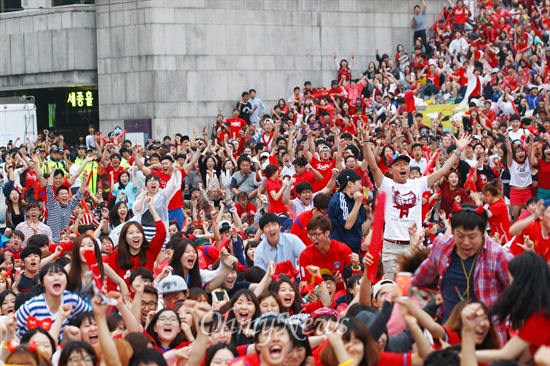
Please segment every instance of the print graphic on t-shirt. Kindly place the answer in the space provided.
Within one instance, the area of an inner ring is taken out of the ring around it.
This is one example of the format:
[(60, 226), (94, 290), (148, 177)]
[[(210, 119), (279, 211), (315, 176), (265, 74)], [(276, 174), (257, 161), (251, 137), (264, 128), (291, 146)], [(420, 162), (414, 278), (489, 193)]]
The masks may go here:
[(409, 210), (415, 206), (417, 202), (417, 198), (413, 191), (407, 192), (409, 193), (402, 194), (397, 190), (392, 187), (392, 193), (393, 191), (392, 197), (395, 208), (400, 210), (399, 218), (408, 217), (409, 213)]

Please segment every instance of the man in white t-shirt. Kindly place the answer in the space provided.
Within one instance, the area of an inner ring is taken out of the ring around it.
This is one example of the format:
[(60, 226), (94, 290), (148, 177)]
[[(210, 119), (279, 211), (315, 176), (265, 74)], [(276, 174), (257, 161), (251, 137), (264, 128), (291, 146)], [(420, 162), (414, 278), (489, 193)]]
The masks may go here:
[[(393, 179), (385, 177), (377, 164), (372, 149), (364, 149), (366, 153), (366, 158), (371, 169), (375, 184), (378, 189), (386, 193), (385, 214), (385, 225), (382, 259), (387, 280), (393, 280), (397, 257), (407, 252), (410, 246), (410, 240), (408, 229), (412, 223), (416, 223), (416, 227), (420, 230), (422, 229), (422, 194), (445, 175), (460, 156), (470, 140), (469, 135), (463, 135), (460, 139), (455, 141), (457, 148), (440, 169), (429, 175), (416, 179), (409, 179), (410, 167), (410, 156), (399, 154), (395, 154), (390, 160), (389, 172)], [(364, 144), (368, 139), (368, 128), (361, 127)]]

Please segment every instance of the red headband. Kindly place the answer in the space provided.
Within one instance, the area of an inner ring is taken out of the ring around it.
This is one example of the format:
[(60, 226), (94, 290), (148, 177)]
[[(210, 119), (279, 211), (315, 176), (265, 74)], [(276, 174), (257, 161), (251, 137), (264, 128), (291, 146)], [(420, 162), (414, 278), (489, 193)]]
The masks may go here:
[(474, 208), (475, 207), (465, 207), (461, 206), (458, 202), (455, 201), (453, 207), (454, 212), (457, 213), (464, 210), (465, 211), (471, 211), (476, 213), (480, 215), (483, 214), (484, 210), (483, 206), (481, 205)]

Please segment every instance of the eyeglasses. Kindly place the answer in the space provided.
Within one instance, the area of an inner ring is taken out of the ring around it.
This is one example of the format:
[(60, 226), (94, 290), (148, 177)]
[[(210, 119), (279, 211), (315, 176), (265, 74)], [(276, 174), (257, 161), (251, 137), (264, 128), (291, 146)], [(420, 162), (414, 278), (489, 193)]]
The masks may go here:
[(87, 365), (93, 365), (94, 361), (94, 359), (92, 356), (88, 355), (86, 355), (81, 358), (78, 356), (73, 356), (68, 359), (68, 364), (71, 365), (79, 365), (83, 363)]
[(153, 301), (147, 302), (148, 303), (142, 301), (141, 304), (141, 306), (142, 308), (147, 307), (150, 309), (156, 309), (158, 304), (156, 304), (158, 303)]
[(176, 324), (178, 323), (178, 319), (175, 317), (169, 317), (171, 318), (163, 317), (159, 317), (157, 321), (160, 323), (167, 323), (167, 322), (171, 323)]
[(308, 233), (308, 237), (313, 238), (315, 237), (319, 237), (325, 233), (321, 231), (322, 232), (310, 232)]
[(324, 209), (326, 210), (322, 210), (318, 209), (317, 211), (324, 216), (327, 216), (328, 214), (328, 210)]

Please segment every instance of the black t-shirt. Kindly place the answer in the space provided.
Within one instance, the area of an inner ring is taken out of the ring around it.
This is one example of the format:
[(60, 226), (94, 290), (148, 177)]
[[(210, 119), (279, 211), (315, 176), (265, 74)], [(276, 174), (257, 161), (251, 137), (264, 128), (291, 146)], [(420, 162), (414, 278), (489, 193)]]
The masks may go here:
[(461, 160), (458, 165), (457, 170), (460, 176), (460, 181), (459, 186), (464, 189), (464, 185), (467, 179), (468, 175), (470, 171), (470, 166), (466, 161), (462, 160)]
[(26, 293), (32, 286), (32, 278), (27, 277), (26, 275), (22, 273), (21, 276), (21, 278), (19, 284), (17, 288), (20, 293)]
[(239, 109), (239, 117), (246, 121), (247, 124), (250, 124), (250, 113), (252, 110), (252, 106), (250, 102), (244, 103), (242, 101), (237, 103), (236, 108)]
[[(455, 248), (452, 253), (451, 260), (443, 278), (442, 285), (443, 285), (442, 294), (444, 301), (444, 316), (443, 323), (447, 320), (456, 304), (462, 300), (459, 298), (458, 291), (465, 298), (475, 298), (474, 284), (475, 284), (474, 276), (475, 268), (475, 264), (474, 260), (478, 258), (475, 255), (469, 258), (463, 260), (464, 268), (462, 265), (461, 260)], [(469, 275), (471, 271), (469, 292), (466, 295), (467, 283), (465, 272)]]

